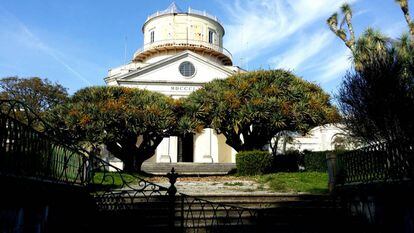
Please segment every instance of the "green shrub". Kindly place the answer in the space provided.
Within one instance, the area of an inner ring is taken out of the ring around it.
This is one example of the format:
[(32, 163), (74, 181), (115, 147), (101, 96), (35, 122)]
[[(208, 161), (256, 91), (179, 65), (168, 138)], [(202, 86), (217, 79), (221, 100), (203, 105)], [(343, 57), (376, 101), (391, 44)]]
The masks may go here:
[(302, 155), (299, 151), (295, 150), (289, 150), (284, 153), (286, 154), (279, 154), (275, 157), (274, 166), (274, 167), (277, 172), (295, 172), (299, 171), (299, 166), (301, 159)]
[(327, 164), (326, 157), (328, 153), (333, 153), (337, 156), (340, 154), (345, 152), (345, 150), (324, 151), (317, 151), (313, 152), (304, 150), (306, 151), (303, 151), (304, 161), (304, 166), (306, 171), (315, 171), (326, 172), (327, 170)]
[(327, 170), (326, 154), (333, 151), (318, 151), (314, 152), (310, 151), (304, 151), (304, 166), (306, 171), (313, 171), (326, 172)]
[(238, 174), (243, 175), (253, 175), (264, 174), (272, 172), (273, 168), (273, 157), (270, 153), (266, 151), (261, 151), (256, 150), (252, 151), (244, 151), (237, 153), (236, 158), (236, 162), (237, 170)]

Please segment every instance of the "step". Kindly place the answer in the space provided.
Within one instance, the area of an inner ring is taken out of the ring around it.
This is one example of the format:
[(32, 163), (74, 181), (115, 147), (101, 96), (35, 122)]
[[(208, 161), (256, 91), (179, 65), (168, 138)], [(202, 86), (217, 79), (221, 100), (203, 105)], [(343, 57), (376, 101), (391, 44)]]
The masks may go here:
[[(177, 196), (174, 206), (175, 225), (178, 229), (183, 222), (185, 228), (184, 232), (209, 232), (212, 228), (214, 232), (237, 232), (328, 232), (327, 222), (332, 225), (341, 226), (340, 230), (347, 229), (346, 223), (358, 223), (344, 213), (329, 196), (323, 195), (274, 194), (254, 195), (243, 195), (200, 195), (196, 197), (184, 196)], [(125, 196), (125, 203), (131, 206), (131, 209), (118, 211), (104, 210), (106, 214), (103, 219), (107, 219), (115, 224), (131, 224), (128, 222), (141, 223), (153, 232), (168, 232), (169, 210), (170, 205), (166, 196), (148, 198), (140, 196), (131, 198)], [(250, 207), (246, 209), (238, 206)], [(255, 218), (260, 215), (260, 219)]]
[(142, 171), (155, 175), (165, 175), (170, 172), (173, 167), (178, 174), (183, 175), (225, 175), (234, 170), (236, 167), (235, 163), (158, 163), (144, 162), (141, 167)]

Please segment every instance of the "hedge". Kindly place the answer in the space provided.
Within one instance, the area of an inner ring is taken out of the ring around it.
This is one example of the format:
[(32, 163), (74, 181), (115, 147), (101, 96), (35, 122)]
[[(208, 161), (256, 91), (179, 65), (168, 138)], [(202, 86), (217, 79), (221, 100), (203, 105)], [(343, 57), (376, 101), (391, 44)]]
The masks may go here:
[(306, 171), (313, 171), (326, 172), (327, 170), (326, 154), (332, 151), (318, 151), (314, 152), (310, 151), (305, 151), (303, 152), (304, 156), (304, 166)]
[(244, 151), (237, 153), (236, 158), (236, 165), (238, 174), (243, 175), (255, 175), (264, 174), (272, 172), (273, 168), (273, 161), (274, 163), (273, 157), (269, 152), (265, 151), (253, 150), (255, 151)]
[(341, 154), (345, 151), (306, 151), (301, 152), (295, 151), (289, 151), (285, 154), (274, 157), (268, 152), (255, 150), (256, 151), (247, 151), (239, 152), (236, 156), (236, 165), (238, 174), (243, 175), (257, 175), (275, 172), (296, 172), (299, 170), (299, 166), (303, 166), (306, 171), (327, 172), (327, 166), (326, 155), (329, 153)]
[(303, 151), (304, 161), (304, 166), (306, 171), (313, 171), (326, 172), (327, 170), (327, 164), (326, 157), (328, 153), (333, 153), (337, 155), (345, 152), (341, 150), (329, 151), (317, 151), (313, 152), (304, 150), (306, 151)]
[(290, 150), (285, 152), (285, 154), (280, 154), (276, 155), (274, 163), (274, 168), (275, 168), (277, 172), (298, 172), (299, 170), (299, 165), (301, 164), (302, 158), (302, 153), (296, 150)]

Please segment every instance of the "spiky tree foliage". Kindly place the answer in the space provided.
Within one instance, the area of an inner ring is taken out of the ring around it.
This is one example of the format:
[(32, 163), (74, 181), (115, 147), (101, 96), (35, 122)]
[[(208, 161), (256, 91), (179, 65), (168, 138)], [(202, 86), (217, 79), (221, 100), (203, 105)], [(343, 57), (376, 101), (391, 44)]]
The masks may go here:
[(371, 28), (368, 28), (358, 39), (356, 43), (355, 48), (353, 52), (353, 62), (357, 70), (362, 69), (366, 63), (374, 62), (371, 60), (386, 59), (389, 51), (389, 47), (391, 46), (391, 40), (386, 36), (379, 31)]
[[(364, 33), (356, 40), (355, 35), (353, 28), (352, 21), (352, 10), (349, 4), (345, 4), (340, 7), (343, 17), (338, 29), (338, 13), (335, 13), (329, 18), (327, 20), (329, 27), (345, 44), (351, 51), (352, 55), (352, 60), (356, 70), (358, 70), (363, 68), (365, 62), (368, 62), (371, 58), (378, 59), (386, 55), (386, 47), (389, 47), (391, 43), (391, 39), (386, 36), (379, 31), (371, 28), (366, 29)], [(345, 23), (347, 25), (348, 33), (345, 32), (344, 27)]]
[(411, 19), (411, 17), (409, 11), (408, 0), (395, 0), (396, 3), (399, 4), (400, 7), (404, 15), (406, 21), (409, 27), (409, 31), (411, 36), (414, 37), (414, 23)]
[(110, 152), (115, 156), (123, 161), (125, 165), (125, 170), (132, 171), (140, 171), (142, 162), (154, 155), (156, 149), (163, 138), (171, 134), (176, 124), (175, 104), (174, 100), (161, 94), (148, 91), (123, 87), (90, 87), (77, 91), (67, 104), (54, 109), (49, 119), (62, 128), (67, 129), (68, 133), (76, 137), (77, 141), (85, 141), (97, 144), (105, 144)]
[[(413, 63), (414, 49), (412, 36), (404, 35), (399, 39), (393, 40), (387, 37), (377, 30), (369, 28), (356, 40), (353, 48), (349, 47), (349, 43), (344, 43), (351, 49), (354, 66), (354, 70), (350, 71), (345, 77), (340, 89), (338, 96), (341, 111), (344, 113), (346, 126), (354, 135), (367, 142), (389, 140), (412, 140), (414, 133), (413, 131), (414, 127), (412, 122), (410, 113), (414, 111), (414, 92)], [(412, 25), (408, 9), (408, 1), (397, 1), (400, 5), (403, 12), (410, 27), (410, 33), (412, 33)], [(337, 25), (334, 19), (328, 19), (328, 24)], [(348, 6), (341, 8), (342, 12), (349, 11)], [(336, 29), (330, 25), (331, 30)], [(352, 18), (352, 13), (347, 15)], [(349, 27), (352, 32), (352, 25)]]
[[(343, 21), (346, 22), (349, 33), (349, 37), (350, 37), (348, 41), (349, 45), (350, 46), (352, 47), (355, 43), (355, 36), (352, 23), (352, 15), (353, 13), (351, 7), (348, 5), (350, 4), (344, 4), (341, 6), (341, 10), (344, 18)], [(342, 22), (341, 26), (341, 28), (343, 24)]]
[[(391, 46), (386, 47), (384, 53), (376, 55), (380, 50), (372, 50), (370, 54), (370, 59), (365, 61), (363, 65), (363, 69), (356, 69), (346, 75), (339, 92), (339, 98), (340, 108), (346, 116), (346, 125), (354, 135), (368, 142), (377, 141), (400, 141), (409, 140), (413, 141), (414, 135), (414, 122), (411, 115), (414, 111), (414, 79), (413, 50), (412, 43), (407, 43), (399, 47)], [(411, 54), (408, 60), (406, 55), (407, 51)]]
[(304, 133), (318, 125), (333, 122), (339, 118), (336, 108), (330, 104), (330, 97), (318, 86), (297, 77), (288, 71), (280, 70), (260, 71), (237, 74), (223, 80), (215, 80), (207, 84), (201, 89), (194, 92), (184, 101), (183, 106), (189, 117), (195, 121), (198, 127), (211, 127), (226, 137), (226, 143), (238, 151), (261, 149), (278, 133), (284, 131), (296, 131)]
[[(342, 19), (340, 24), (338, 26), (338, 13), (333, 14), (327, 19), (327, 23), (331, 31), (344, 42), (347, 47), (352, 51), (354, 51), (355, 43), (355, 36), (352, 23), (352, 11), (351, 7), (347, 4), (343, 4), (341, 7)], [(347, 31), (345, 31), (344, 26), (346, 22), (347, 27)]]
[(414, 49), (413, 42), (413, 41), (408, 34), (403, 34), (399, 39), (394, 42), (394, 46), (395, 46), (398, 57), (401, 61), (408, 62), (412, 62), (413, 58), (414, 60), (413, 53), (414, 55), (413, 47)]

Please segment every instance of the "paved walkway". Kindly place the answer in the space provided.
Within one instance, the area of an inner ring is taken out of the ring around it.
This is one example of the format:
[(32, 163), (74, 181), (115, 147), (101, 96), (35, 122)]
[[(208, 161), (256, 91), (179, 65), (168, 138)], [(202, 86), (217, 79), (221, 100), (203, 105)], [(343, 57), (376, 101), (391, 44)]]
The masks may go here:
[[(182, 177), (178, 178), (176, 185), (178, 192), (184, 193), (189, 195), (224, 194), (268, 194), (273, 193), (267, 185), (260, 184), (252, 179), (248, 179), (244, 178), (227, 176), (212, 176), (208, 177)], [(167, 179), (163, 177), (156, 177), (148, 179), (148, 180), (168, 188), (169, 184)]]

